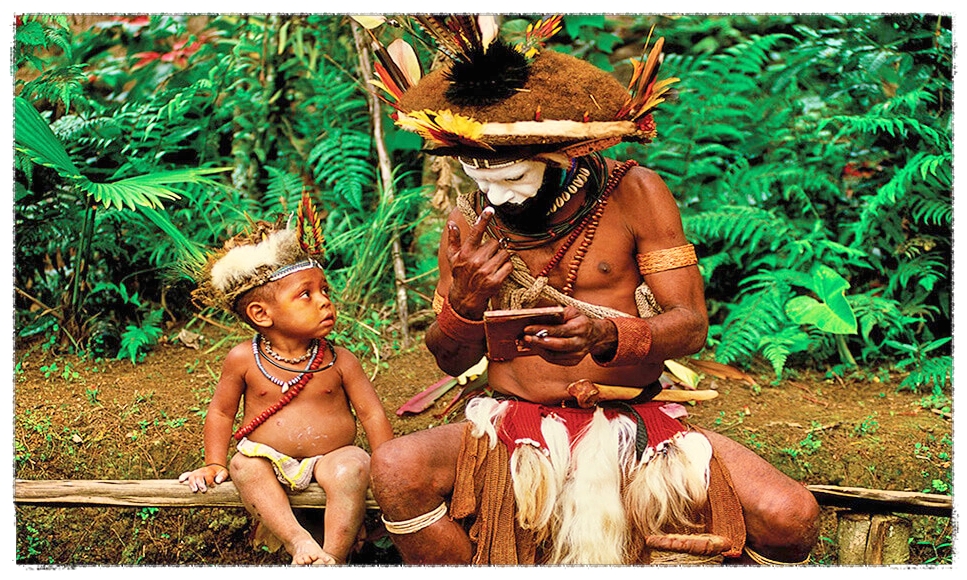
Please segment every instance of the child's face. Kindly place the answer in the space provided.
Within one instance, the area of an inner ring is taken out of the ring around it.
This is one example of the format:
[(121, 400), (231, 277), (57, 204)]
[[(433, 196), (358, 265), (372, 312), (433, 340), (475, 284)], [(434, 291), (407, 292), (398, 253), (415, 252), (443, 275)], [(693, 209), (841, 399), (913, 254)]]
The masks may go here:
[(329, 285), (322, 271), (316, 267), (290, 274), (272, 284), (277, 284), (274, 294), (274, 298), (268, 306), (272, 319), (272, 325), (277, 331), (295, 338), (320, 338), (328, 334), (334, 327), (336, 315), (335, 309), (329, 298)]

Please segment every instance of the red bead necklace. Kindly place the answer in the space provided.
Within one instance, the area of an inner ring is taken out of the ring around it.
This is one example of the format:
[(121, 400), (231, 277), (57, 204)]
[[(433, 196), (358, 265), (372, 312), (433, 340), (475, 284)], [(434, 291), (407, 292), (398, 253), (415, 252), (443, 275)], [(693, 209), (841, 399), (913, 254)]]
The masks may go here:
[[(248, 435), (263, 423), (270, 417), (291, 401), (305, 386), (313, 376), (313, 372), (305, 372), (297, 382), (290, 386), (280, 399), (275, 403), (266, 409), (246, 425), (235, 432), (233, 436), (237, 442)], [(321, 364), (327, 350), (320, 348), (312, 361), (311, 368), (318, 368)]]
[(605, 187), (598, 201), (594, 212), (590, 214), (576, 227), (542, 270), (536, 277), (548, 277), (550, 272), (556, 267), (579, 236), (584, 231), (584, 239), (576, 251), (569, 265), (568, 272), (562, 291), (565, 295), (570, 295), (573, 291), (573, 287), (581, 264), (592, 242), (610, 195), (617, 187), (626, 172), (638, 164), (632, 159), (615, 168), (609, 177)]

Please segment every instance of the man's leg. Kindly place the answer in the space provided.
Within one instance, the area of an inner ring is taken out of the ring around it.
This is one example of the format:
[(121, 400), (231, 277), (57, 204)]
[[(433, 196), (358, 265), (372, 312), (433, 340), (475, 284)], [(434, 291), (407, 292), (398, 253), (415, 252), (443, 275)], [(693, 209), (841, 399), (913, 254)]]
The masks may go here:
[(330, 564), (335, 563), (331, 557), (325, 554), (317, 542), (299, 523), (293, 513), (286, 493), (277, 478), (269, 461), (262, 458), (248, 457), (236, 452), (230, 463), (230, 474), (248, 512), (282, 541), (287, 551), (293, 558), (292, 563), (296, 565), (321, 564)]
[(314, 470), (315, 479), (326, 493), (326, 506), (324, 520), (324, 541), (323, 550), (341, 564), (345, 564), (357, 539), (364, 519), (366, 494), (370, 478), (370, 457), (363, 449), (353, 446), (347, 446), (333, 451), (320, 458), (316, 463)]
[[(392, 538), (406, 564), (468, 564), (472, 556), (472, 546), (462, 526), (445, 516), (424, 527), (424, 516), (433, 513), (449, 500), (453, 490), (456, 464), (465, 423), (446, 425), (414, 433), (386, 442), (375, 451), (372, 458), (372, 486), (374, 495), (389, 529), (395, 522), (400, 528), (409, 527), (414, 530), (409, 533), (392, 533)], [(402, 521), (411, 525), (403, 527)]]
[[(708, 437), (717, 455), (729, 472), (736, 492), (743, 509), (747, 532), (747, 547), (764, 558), (767, 563), (804, 563), (818, 539), (818, 528), (820, 509), (813, 495), (806, 487), (785, 475), (753, 452), (732, 440), (713, 432), (702, 430)], [(747, 554), (743, 554), (740, 563), (754, 563)]]

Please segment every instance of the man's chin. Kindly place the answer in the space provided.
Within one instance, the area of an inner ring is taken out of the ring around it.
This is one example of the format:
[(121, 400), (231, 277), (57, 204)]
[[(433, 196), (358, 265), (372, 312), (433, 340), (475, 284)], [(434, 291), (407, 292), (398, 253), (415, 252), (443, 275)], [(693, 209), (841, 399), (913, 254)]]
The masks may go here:
[(522, 203), (507, 202), (498, 206), (494, 206), (495, 211), (498, 215), (502, 214), (504, 215), (515, 216), (520, 215), (525, 212), (530, 205), (526, 201)]

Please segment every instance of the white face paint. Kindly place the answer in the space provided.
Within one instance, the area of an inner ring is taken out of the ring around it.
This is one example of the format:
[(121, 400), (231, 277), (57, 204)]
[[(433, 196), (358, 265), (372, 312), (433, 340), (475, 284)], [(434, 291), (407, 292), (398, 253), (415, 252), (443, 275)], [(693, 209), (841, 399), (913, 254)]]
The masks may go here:
[(478, 184), (480, 191), (487, 195), (488, 199), (495, 207), (505, 203), (520, 204), (535, 196), (542, 185), (546, 164), (540, 161), (522, 160), (506, 167), (494, 168), (476, 168), (462, 163), (465, 173)]

